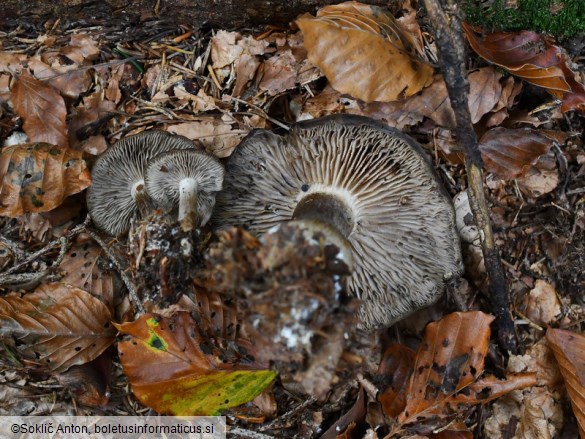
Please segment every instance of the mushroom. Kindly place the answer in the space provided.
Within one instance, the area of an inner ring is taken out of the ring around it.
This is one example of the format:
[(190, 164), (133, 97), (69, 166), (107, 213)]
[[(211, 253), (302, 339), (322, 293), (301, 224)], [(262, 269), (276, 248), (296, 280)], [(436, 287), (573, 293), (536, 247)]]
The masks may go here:
[(196, 227), (203, 226), (208, 222), (215, 204), (215, 193), (221, 190), (225, 171), (223, 166), (216, 157), (202, 150), (176, 150), (158, 155), (147, 166), (145, 182), (146, 191), (159, 206), (170, 211), (178, 207), (178, 220), (183, 231), (189, 231)]
[(348, 115), (335, 115), (315, 120), (299, 122), (283, 137), (264, 130), (255, 130), (238, 145), (227, 163), (224, 190), (218, 194), (216, 208), (212, 221), (215, 227), (221, 229), (234, 225), (244, 226), (254, 233), (263, 234), (283, 221), (310, 221), (320, 223), (335, 231), (345, 240), (353, 255), (354, 269), (348, 283), (349, 290), (362, 300), (358, 314), (362, 327), (370, 330), (391, 325), (418, 309), (433, 303), (441, 296), (446, 281), (462, 273), (461, 255), (451, 199), (439, 181), (418, 143), (400, 131), (368, 118)]
[(149, 204), (149, 198), (144, 189), (144, 174), (147, 163), (159, 154), (173, 150), (197, 148), (196, 144), (187, 138), (162, 131), (153, 130), (129, 136), (118, 141), (103, 153), (97, 160), (92, 170), (92, 184), (87, 191), (87, 206), (91, 217), (95, 225), (100, 229), (114, 236), (118, 236), (128, 231), (133, 217), (137, 216), (140, 210)]

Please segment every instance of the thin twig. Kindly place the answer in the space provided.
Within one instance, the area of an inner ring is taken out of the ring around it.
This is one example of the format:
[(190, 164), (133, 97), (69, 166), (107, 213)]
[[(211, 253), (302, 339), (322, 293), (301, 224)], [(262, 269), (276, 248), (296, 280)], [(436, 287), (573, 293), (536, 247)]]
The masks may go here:
[[(75, 227), (68, 232), (63, 236), (52, 241), (47, 245), (34, 253), (31, 254), (23, 260), (15, 264), (5, 271), (2, 275), (7, 275), (13, 273), (19, 269), (37, 260), (42, 256), (51, 251), (58, 245), (62, 247), (63, 245), (63, 239), (67, 243), (70, 239), (84, 231), (85, 227), (85, 222)], [(59, 264), (54, 264), (51, 266), (55, 267)]]
[[(15, 288), (28, 290), (36, 287), (41, 281), (46, 280), (50, 281), (57, 280), (60, 276), (50, 276), (62, 262), (64, 258), (68, 248), (70, 236), (63, 236), (57, 239), (61, 248), (58, 256), (50, 266), (41, 271), (29, 273), (20, 273), (12, 274), (6, 273), (0, 274), (0, 287), (10, 288), (13, 289)], [(41, 250), (54, 247), (52, 246), (48, 246)]]
[(256, 115), (261, 117), (286, 130), (290, 130), (289, 126), (269, 116), (264, 110), (257, 106), (248, 102), (232, 96), (224, 96), (234, 101), (247, 106), (251, 109), (256, 110)]
[(455, 114), (456, 126), (456, 136), (465, 153), (465, 166), (467, 173), (469, 200), (475, 223), (480, 231), (481, 245), (487, 274), (489, 281), (489, 288), (493, 311), (496, 317), (496, 326), (500, 345), (506, 350), (513, 353), (517, 352), (517, 342), (515, 330), (510, 311), (510, 302), (505, 275), (493, 235), (483, 185), (482, 159), (479, 149), (477, 137), (473, 127), (468, 105), (468, 96), (469, 84), (465, 75), (465, 46), (462, 36), (459, 15), (460, 11), (454, 0), (442, 0), (447, 3), (445, 11), (439, 0), (424, 0), (432, 26), (439, 53), (439, 61), (447, 87), (451, 105)]

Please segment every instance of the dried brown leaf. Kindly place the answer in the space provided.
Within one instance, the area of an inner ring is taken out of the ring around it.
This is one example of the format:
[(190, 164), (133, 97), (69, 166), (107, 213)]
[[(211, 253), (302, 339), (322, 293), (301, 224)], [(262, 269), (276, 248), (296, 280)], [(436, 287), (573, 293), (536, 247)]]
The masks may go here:
[(524, 176), (517, 178), (516, 182), (520, 190), (526, 197), (533, 198), (537, 198), (553, 191), (558, 185), (560, 180), (559, 173), (556, 167), (554, 156), (549, 152), (548, 154), (541, 157), (534, 166), (530, 168)]
[(27, 72), (23, 72), (16, 80), (12, 87), (11, 96), (15, 112), (24, 120), (23, 129), (28, 136), (30, 142), (43, 142), (68, 147), (66, 116), (67, 112), (64, 100), (55, 89), (34, 78)]
[(87, 61), (94, 61), (99, 55), (100, 51), (97, 42), (92, 39), (89, 35), (81, 33), (73, 33), (70, 39), (69, 45), (61, 48), (60, 53), (79, 65), (83, 64)]
[(238, 87), (238, 91), (242, 91), (249, 78), (253, 77), (253, 71), (259, 64), (256, 59), (256, 55), (262, 55), (265, 51), (268, 44), (265, 40), (257, 40), (250, 36), (242, 37), (240, 33), (220, 30), (211, 38), (211, 54), (212, 66), (217, 77), (221, 82), (231, 74), (230, 67), (233, 63), (237, 68), (240, 63), (240, 59), (244, 57), (242, 64), (239, 68), (244, 77), (236, 78), (239, 82)]
[(61, 279), (62, 282), (84, 290), (92, 294), (97, 297), (111, 309), (113, 309), (114, 303), (114, 297), (115, 283), (113, 275), (107, 268), (107, 259), (102, 259), (103, 251), (101, 247), (96, 244), (86, 236), (80, 235), (66, 254), (59, 268), (64, 275)]
[(246, 86), (254, 77), (258, 68), (261, 63), (256, 57), (247, 53), (243, 53), (239, 58), (236, 67), (236, 79), (232, 94), (237, 97), (241, 96), (245, 90)]
[(10, 82), (12, 77), (10, 74), (6, 74), (2, 73), (4, 74), (0, 74), (0, 104), (2, 104), (6, 103), (10, 101)]
[(473, 124), (480, 121), (482, 117), (493, 109), (499, 102), (502, 92), (502, 87), (500, 83), (501, 74), (491, 67), (485, 67), (477, 70), (469, 74), (470, 90), (468, 98), (468, 103)]
[(531, 290), (526, 299), (526, 314), (529, 319), (539, 325), (545, 326), (554, 322), (561, 312), (561, 306), (555, 287), (543, 280), (537, 279), (534, 288)]
[(246, 129), (232, 128), (232, 123), (225, 122), (221, 119), (208, 120), (182, 123), (170, 126), (167, 131), (182, 135), (192, 140), (198, 141), (210, 152), (220, 158), (229, 156), (235, 147), (249, 131)]
[(382, 404), (382, 408), (385, 414), (391, 417), (396, 417), (403, 411), (406, 405), (406, 387), (410, 378), (414, 366), (415, 358), (415, 351), (400, 344), (393, 344), (385, 350), (377, 374), (385, 380), (391, 380), (386, 390), (382, 389), (378, 396), (378, 401)]
[(530, 168), (538, 161), (539, 157), (548, 152), (553, 145), (553, 141), (541, 132), (533, 129), (511, 129), (500, 127), (496, 127), (486, 132), (481, 138), (479, 147), (486, 170), (495, 174), (498, 178), (507, 179), (515, 178), (526, 174)]
[(487, 353), (490, 333), (489, 326), (494, 317), (477, 311), (463, 313), (459, 312), (447, 315), (439, 321), (428, 325), (422, 342), (417, 353), (413, 373), (406, 392), (407, 403), (403, 412), (398, 416), (395, 430), (404, 429), (421, 433), (428, 433), (450, 422), (467, 407), (489, 401), (513, 390), (533, 385), (536, 381), (534, 374), (522, 374), (510, 377), (510, 380), (499, 380), (494, 377), (488, 376), (480, 379), (484, 369), (484, 360)]
[(62, 373), (55, 375), (61, 385), (68, 389), (78, 403), (88, 406), (95, 407), (103, 406), (108, 403), (110, 394), (109, 387), (111, 379), (112, 365), (112, 357), (111, 348), (102, 353), (95, 359), (85, 364), (74, 366)]
[(563, 101), (560, 109), (564, 112), (570, 110), (585, 111), (585, 86), (577, 81), (574, 72), (567, 66), (568, 58), (559, 46), (553, 45), (550, 39), (538, 33), (529, 31), (513, 32), (500, 32), (489, 34), (483, 34), (481, 29), (475, 28), (464, 22), (462, 27), (472, 48), (483, 58), (505, 69), (511, 73), (533, 84), (544, 88), (553, 96)]
[(306, 14), (295, 21), (303, 33), (309, 61), (321, 69), (334, 88), (340, 92), (349, 94), (366, 102), (379, 101), (391, 101), (410, 96), (416, 93), (432, 82), (433, 69), (429, 64), (417, 57), (414, 40), (402, 30), (391, 15), (378, 7), (355, 2), (348, 2), (338, 5), (325, 7), (319, 10), (316, 17)]
[(0, 155), (0, 215), (16, 217), (28, 212), (45, 212), (53, 209), (63, 202), (66, 197), (79, 192), (88, 187), (92, 181), (81, 151), (52, 145), (45, 143), (32, 143), (2, 148)]
[(49, 65), (44, 62), (39, 56), (33, 56), (28, 61), (28, 66), (32, 71), (35, 77), (44, 83), (49, 85), (60, 92), (62, 96), (68, 97), (73, 99), (77, 99), (81, 93), (85, 92), (89, 88), (92, 78), (88, 70), (79, 70), (77, 65), (73, 64), (67, 64), (63, 65), (56, 63)]
[[(110, 119), (116, 108), (115, 102), (104, 98), (103, 90), (99, 90), (87, 96), (84, 96), (82, 101), (72, 112), (69, 124), (69, 134), (70, 146), (77, 149), (81, 148), (90, 154), (97, 155), (105, 151), (107, 144), (104, 137), (101, 133), (101, 127), (105, 125)], [(97, 137), (91, 142), (86, 141), (91, 137)]]
[(0, 72), (14, 74), (20, 74), (24, 68), (23, 63), (28, 57), (24, 54), (0, 51)]
[(518, 426), (515, 437), (526, 439), (550, 439), (558, 437), (563, 424), (563, 415), (559, 397), (554, 398), (548, 389), (535, 387), (524, 393), (520, 411)]
[(298, 71), (299, 66), (290, 49), (278, 53), (264, 62), (262, 72), (262, 78), (259, 85), (259, 88), (268, 92), (268, 94), (273, 96), (280, 93), (295, 87), (298, 79)]
[(338, 419), (321, 437), (321, 439), (340, 439), (351, 438), (353, 435), (345, 433), (350, 433), (357, 423), (361, 422), (365, 416), (366, 412), (366, 404), (365, 391), (361, 386), (357, 398), (351, 409)]
[(243, 53), (248, 53), (252, 55), (262, 55), (266, 49), (267, 43), (264, 41), (260, 41), (248, 36), (242, 37), (239, 33), (220, 30), (216, 34), (211, 40), (211, 56), (213, 68), (222, 68), (230, 65), (236, 61)]
[(34, 292), (23, 296), (14, 292), (0, 298), (0, 336), (5, 342), (13, 344), (26, 360), (49, 367), (54, 372), (63, 372), (72, 366), (86, 363), (96, 358), (114, 341), (115, 331), (110, 322), (111, 316), (106, 305), (85, 291), (59, 283), (40, 285)]
[(553, 351), (560, 368), (569, 396), (573, 410), (579, 426), (581, 437), (585, 437), (585, 336), (567, 330), (550, 328), (546, 332), (546, 338)]

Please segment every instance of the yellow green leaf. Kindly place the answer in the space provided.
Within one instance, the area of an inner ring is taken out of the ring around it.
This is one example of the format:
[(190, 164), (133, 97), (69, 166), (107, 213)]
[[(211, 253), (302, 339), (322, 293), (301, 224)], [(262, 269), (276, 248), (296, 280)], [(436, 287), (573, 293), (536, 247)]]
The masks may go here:
[(216, 335), (212, 337), (185, 311), (180, 311), (167, 318), (154, 314), (142, 315), (138, 320), (116, 326), (120, 332), (131, 336), (129, 340), (120, 342), (118, 347), (124, 371), (131, 382), (133, 392), (140, 401), (160, 413), (180, 416), (217, 414), (225, 409), (237, 406), (252, 400), (272, 382), (277, 374), (255, 360), (253, 347), (249, 340), (238, 338), (229, 342)]

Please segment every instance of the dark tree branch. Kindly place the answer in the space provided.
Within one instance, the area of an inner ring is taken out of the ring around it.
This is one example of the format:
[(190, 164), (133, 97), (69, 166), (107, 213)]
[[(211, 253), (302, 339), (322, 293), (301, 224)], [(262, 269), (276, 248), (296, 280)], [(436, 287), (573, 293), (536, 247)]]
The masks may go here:
[[(494, 241), (483, 186), (482, 161), (477, 138), (471, 119), (468, 104), (468, 94), (469, 86), (465, 73), (465, 47), (461, 32), (460, 11), (453, 0), (424, 0), (432, 26), (439, 53), (439, 62), (447, 87), (452, 108), (455, 114), (457, 140), (464, 150), (468, 184), (469, 200), (475, 223), (480, 231), (481, 245), (488, 277), (490, 297), (496, 320), (496, 328), (500, 345), (507, 351), (515, 353), (517, 349), (517, 341), (514, 326), (509, 309), (510, 303), (506, 280), (499, 253)], [(445, 8), (439, 3), (446, 3)]]

